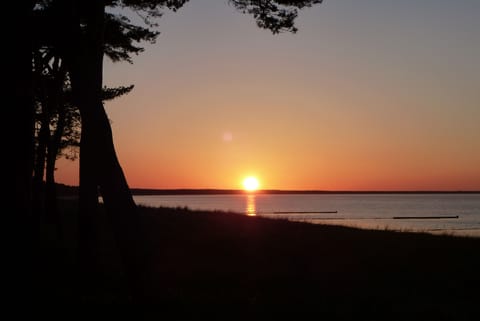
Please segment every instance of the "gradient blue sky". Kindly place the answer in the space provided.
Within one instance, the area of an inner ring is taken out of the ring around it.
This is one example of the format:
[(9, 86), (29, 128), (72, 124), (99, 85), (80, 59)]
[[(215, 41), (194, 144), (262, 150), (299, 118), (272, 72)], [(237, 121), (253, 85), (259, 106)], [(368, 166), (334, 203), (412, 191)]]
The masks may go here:
[[(323, 4), (301, 11), (297, 21), (298, 33), (274, 35), (256, 27), (252, 17), (238, 13), (227, 1), (209, 0), (192, 0), (176, 13), (168, 12), (159, 21), (160, 35), (156, 44), (145, 46), (146, 51), (134, 59), (134, 65), (105, 63), (105, 83), (109, 85), (136, 84), (132, 94), (105, 105), (112, 123), (117, 151), (131, 187), (168, 188), (240, 188), (243, 176), (256, 175), (264, 188), (285, 189), (390, 190), (480, 190), (480, 0), (402, 0), (325, 0)], [(74, 163), (61, 160), (57, 176), (60, 182), (78, 184), (78, 166)]]

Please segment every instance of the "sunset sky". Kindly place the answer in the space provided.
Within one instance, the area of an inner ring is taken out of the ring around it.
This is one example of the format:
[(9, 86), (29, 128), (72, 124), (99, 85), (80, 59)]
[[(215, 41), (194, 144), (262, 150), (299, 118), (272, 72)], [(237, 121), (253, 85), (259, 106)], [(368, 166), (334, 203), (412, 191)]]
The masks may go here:
[[(161, 34), (154, 45), (145, 45), (145, 52), (134, 58), (134, 64), (105, 62), (105, 85), (136, 85), (129, 95), (105, 104), (111, 121), (117, 152), (130, 186), (141, 188), (241, 188), (244, 176), (257, 176), (263, 189), (340, 190), (480, 190), (480, 0), (325, 0), (323, 4), (301, 11), (297, 20), (298, 33), (273, 35), (268, 31), (257, 28), (251, 16), (240, 14), (224, 0), (192, 0), (176, 13), (168, 12), (158, 21)], [(78, 185), (78, 163), (62, 160), (58, 162), (57, 180), (62, 183)]]

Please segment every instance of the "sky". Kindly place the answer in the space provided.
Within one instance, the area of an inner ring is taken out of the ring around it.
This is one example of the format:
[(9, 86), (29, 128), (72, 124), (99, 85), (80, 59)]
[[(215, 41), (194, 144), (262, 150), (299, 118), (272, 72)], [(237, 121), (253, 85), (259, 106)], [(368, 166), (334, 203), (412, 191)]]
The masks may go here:
[[(118, 156), (130, 186), (136, 188), (240, 188), (244, 176), (257, 176), (263, 189), (308, 190), (480, 190), (480, 1), (476, 0), (326, 0), (320, 5), (301, 10), (296, 22), (298, 33), (273, 35), (268, 31), (257, 28), (252, 17), (238, 12), (224, 0), (192, 0), (176, 13), (168, 12), (158, 21), (160, 34), (156, 43), (145, 45), (145, 52), (134, 58), (134, 64), (105, 62), (104, 83), (110, 86), (135, 84), (134, 90), (128, 95), (106, 103)], [(78, 185), (78, 163), (59, 159), (56, 177), (60, 183)]]

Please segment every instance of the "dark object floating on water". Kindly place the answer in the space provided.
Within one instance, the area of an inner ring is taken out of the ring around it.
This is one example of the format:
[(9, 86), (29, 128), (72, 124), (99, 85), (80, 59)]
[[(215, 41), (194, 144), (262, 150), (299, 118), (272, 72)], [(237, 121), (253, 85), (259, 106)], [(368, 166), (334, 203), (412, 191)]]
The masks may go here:
[(273, 212), (273, 214), (335, 214), (339, 212), (337, 211), (276, 211), (278, 212)]
[(459, 218), (458, 214), (457, 216), (396, 216), (392, 218), (394, 219), (457, 219)]

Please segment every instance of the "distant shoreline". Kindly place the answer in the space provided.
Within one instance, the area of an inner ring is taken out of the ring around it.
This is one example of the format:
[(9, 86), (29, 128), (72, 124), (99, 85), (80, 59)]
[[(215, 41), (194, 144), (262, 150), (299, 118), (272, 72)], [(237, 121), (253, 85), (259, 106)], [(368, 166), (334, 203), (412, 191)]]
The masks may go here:
[[(258, 190), (252, 194), (265, 194), (271, 195), (276, 194), (480, 194), (480, 191), (335, 191), (313, 190)], [(251, 194), (243, 190), (227, 189), (152, 189), (132, 188), (131, 191), (133, 195), (143, 196), (152, 195), (228, 195), (247, 194)]]
[[(291, 194), (369, 194), (480, 194), (480, 190), (478, 191), (413, 191), (351, 191), (318, 190), (259, 190), (253, 193), (257, 195), (262, 194), (272, 195)], [(237, 195), (248, 194), (250, 193), (243, 190), (233, 189), (160, 189), (138, 188), (130, 188), (133, 195), (141, 196), (154, 195)], [(78, 195), (78, 186), (72, 186), (61, 184), (57, 184), (57, 191), (59, 195)]]

